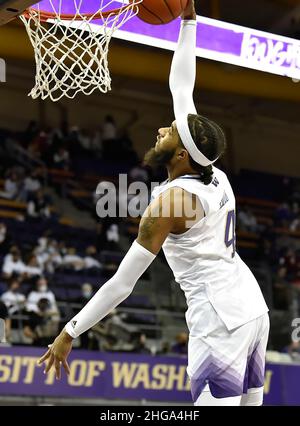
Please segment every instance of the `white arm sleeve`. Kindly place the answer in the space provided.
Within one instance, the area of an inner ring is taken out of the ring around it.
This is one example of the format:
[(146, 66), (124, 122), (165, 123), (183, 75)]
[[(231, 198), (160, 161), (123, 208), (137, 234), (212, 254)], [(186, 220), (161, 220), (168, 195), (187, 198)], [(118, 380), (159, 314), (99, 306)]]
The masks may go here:
[(182, 115), (197, 114), (193, 99), (193, 94), (196, 77), (196, 44), (197, 24), (197, 20), (184, 20), (181, 24), (181, 28), (176, 51), (175, 51), (172, 63), (169, 83), (173, 98), (175, 116), (176, 118)]
[(182, 142), (192, 158), (195, 162), (205, 167), (213, 164), (218, 158), (212, 161), (205, 156), (196, 145), (191, 135), (188, 123), (188, 114), (197, 114), (193, 98), (193, 94), (196, 77), (196, 51), (197, 29), (197, 20), (187, 20), (181, 22), (181, 28), (177, 48), (174, 54), (170, 75), (170, 87), (173, 98), (174, 110), (178, 132)]
[(131, 294), (137, 281), (152, 263), (156, 256), (150, 252), (145, 248), (135, 241), (121, 263), (115, 275), (109, 281), (105, 283), (95, 295), (79, 313), (66, 325), (65, 330), (71, 337), (75, 338), (95, 325), (113, 310), (117, 306)]

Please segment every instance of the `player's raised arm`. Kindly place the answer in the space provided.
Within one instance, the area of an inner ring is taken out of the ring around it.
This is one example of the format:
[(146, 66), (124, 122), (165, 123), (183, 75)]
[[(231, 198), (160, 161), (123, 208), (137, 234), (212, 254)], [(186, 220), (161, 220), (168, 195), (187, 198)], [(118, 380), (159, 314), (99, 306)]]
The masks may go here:
[(197, 114), (193, 99), (193, 94), (196, 76), (196, 38), (197, 28), (196, 15), (194, 5), (194, 1), (190, 0), (187, 7), (183, 13), (180, 33), (178, 43), (173, 58), (170, 74), (170, 78), (169, 83), (173, 98), (175, 116), (177, 121), (181, 117), (187, 117), (188, 114)]

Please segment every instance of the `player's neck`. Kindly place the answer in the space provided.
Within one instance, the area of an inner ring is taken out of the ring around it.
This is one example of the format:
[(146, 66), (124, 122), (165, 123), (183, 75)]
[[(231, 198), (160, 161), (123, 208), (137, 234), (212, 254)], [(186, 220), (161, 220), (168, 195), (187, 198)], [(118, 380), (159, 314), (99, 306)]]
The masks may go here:
[(170, 182), (176, 179), (181, 176), (190, 175), (197, 175), (200, 173), (198, 173), (194, 170), (191, 168), (178, 169), (176, 168), (167, 168), (168, 172), (168, 177)]

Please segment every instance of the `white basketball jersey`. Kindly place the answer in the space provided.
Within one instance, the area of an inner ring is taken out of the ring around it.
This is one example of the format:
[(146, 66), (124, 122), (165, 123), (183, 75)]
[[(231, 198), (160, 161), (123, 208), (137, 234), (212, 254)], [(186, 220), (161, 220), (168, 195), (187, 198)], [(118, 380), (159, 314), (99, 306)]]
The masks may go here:
[(235, 247), (236, 203), (233, 191), (225, 173), (214, 167), (214, 176), (211, 184), (205, 185), (201, 182), (198, 176), (190, 175), (182, 176), (170, 182), (167, 181), (155, 188), (152, 194), (152, 200), (171, 187), (179, 187), (197, 196), (200, 200), (206, 216), (199, 222), (180, 235), (169, 234), (163, 245), (163, 249), (169, 265), (174, 273), (175, 279), (180, 285), (186, 296), (188, 308), (186, 315), (187, 324), (191, 335), (197, 336), (212, 332), (215, 326), (210, 319), (211, 308), (215, 310), (229, 331), (265, 314), (268, 310), (259, 286), (253, 274), (236, 252)]

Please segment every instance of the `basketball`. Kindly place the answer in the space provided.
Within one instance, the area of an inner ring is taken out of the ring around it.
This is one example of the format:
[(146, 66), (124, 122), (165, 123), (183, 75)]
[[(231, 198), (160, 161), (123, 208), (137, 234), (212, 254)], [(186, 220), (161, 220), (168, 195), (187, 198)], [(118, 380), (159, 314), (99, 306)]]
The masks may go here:
[(142, 20), (150, 24), (157, 25), (166, 24), (172, 21), (181, 15), (181, 14), (186, 7), (189, 0), (144, 0), (139, 6), (139, 10), (138, 17)]

